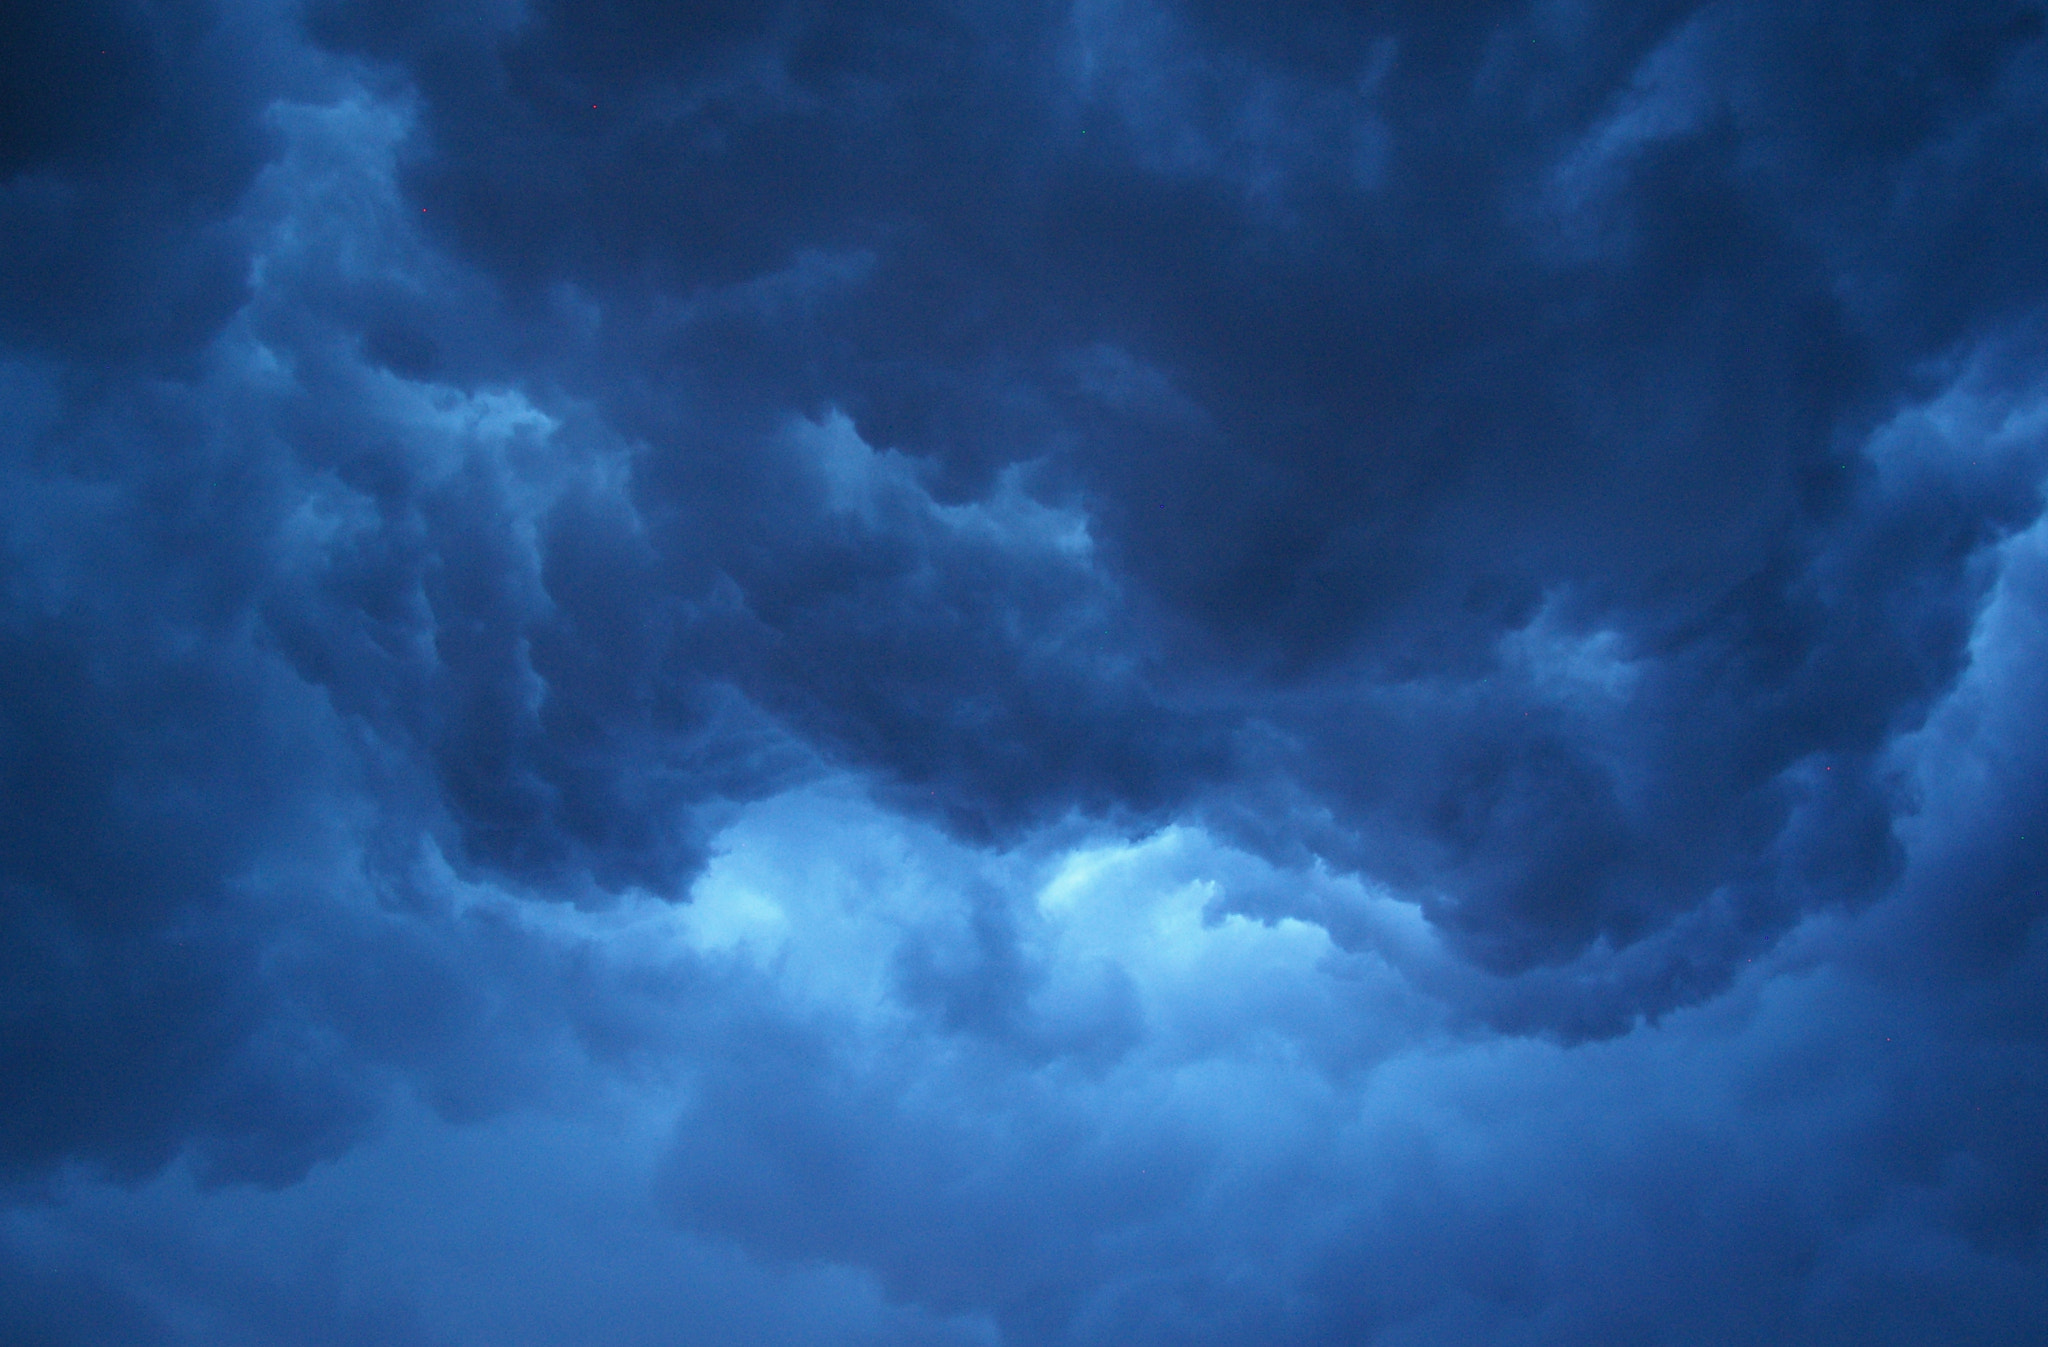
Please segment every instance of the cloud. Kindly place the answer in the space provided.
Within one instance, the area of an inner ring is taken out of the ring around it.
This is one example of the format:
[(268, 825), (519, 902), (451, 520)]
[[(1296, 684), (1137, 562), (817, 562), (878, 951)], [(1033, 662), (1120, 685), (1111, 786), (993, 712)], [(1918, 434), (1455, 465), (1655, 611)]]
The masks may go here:
[[(2039, 1214), (2011, 1183), (2031, 1154), (2039, 1043), (1984, 1053), (1975, 1026), (1932, 1014), (1889, 974), (1815, 964), (1813, 953), (1869, 934), (1868, 918), (1821, 925), (1715, 1005), (1580, 1048), (1450, 1030), (1434, 1001), (1384, 959), (1341, 956), (1317, 927), (1225, 915), (1228, 893), (1280, 880), (1258, 859), (1181, 828), (1138, 843), (1087, 837), (993, 858), (838, 789), (757, 804), (728, 831), (691, 907), (645, 904), (528, 925), (529, 940), (582, 953), (607, 1004), (643, 1003), (642, 1042), (668, 1020), (655, 1074), (522, 1104), (478, 1123), (395, 1109), (377, 1138), (285, 1189), (196, 1188), (175, 1168), (133, 1202), (114, 1186), (71, 1184), (66, 1205), (14, 1217), (11, 1245), (45, 1270), (63, 1247), (134, 1247), (124, 1284), (156, 1286), (223, 1340), (323, 1341), (282, 1314), (337, 1314), (371, 1285), (385, 1314), (424, 1341), (557, 1341), (549, 1316), (581, 1304), (625, 1341), (723, 1341), (731, 1333), (952, 1341), (1569, 1341), (1655, 1331), (1704, 1338), (1742, 1332), (1901, 1343), (1937, 1329), (1988, 1342), (2038, 1327)], [(907, 952), (923, 949), (957, 978), (984, 978), (1013, 1014), (977, 1020), (930, 996)], [(1006, 911), (1013, 956), (989, 961), (987, 936), (951, 897), (977, 888)], [(1976, 987), (2019, 989), (2037, 980), (2031, 957)], [(479, 893), (473, 901), (524, 921), (522, 900)], [(717, 1307), (674, 1318), (664, 1304)], [(473, 1213), (454, 1228), (427, 1212)]]
[(8, 21), (23, 59), (0, 86), (0, 409), (0, 1055), (20, 1102), (0, 1124), (0, 1299), (23, 1340), (1100, 1342), (2013, 1341), (2040, 1333), (2041, 724), (2043, 20), (2037, 7), (1582, 5), (991, 8), (954, 4), (703, 8), (99, 6)]
[[(792, 12), (687, 34), (657, 26), (637, 51), (688, 45), (689, 61), (598, 59), (637, 20), (621, 12), (572, 39), (550, 11), (492, 46), (474, 32), (440, 41), (431, 78), (420, 75), (422, 143), (434, 147), (400, 174), (441, 238), (517, 293), (577, 295), (596, 325), (547, 359), (631, 448), (642, 565), (717, 577), (728, 609), (674, 666), (716, 664), (750, 700), (974, 835), (995, 839), (1027, 820), (1134, 806), (1259, 810), (1242, 797), (1304, 797), (1333, 827), (1308, 845), (1412, 892), (1463, 937), (1467, 954), (1509, 974), (1626, 947), (1717, 901), (1747, 932), (1632, 976), (1613, 1009), (1560, 1013), (1572, 1025), (1616, 1024), (1709, 991), (1759, 941), (1819, 902), (1868, 897), (1890, 865), (1884, 783), (1865, 778), (1882, 743), (1953, 678), (1976, 590), (1948, 539), (1962, 518), (2011, 529), (2026, 518), (2030, 488), (2018, 477), (1889, 496), (1857, 445), (1898, 410), (1906, 361), (1940, 355), (1963, 329), (1888, 348), (1842, 290), (1874, 235), (1844, 174), (1792, 183), (1773, 107), (1803, 95), (1795, 31), (1744, 9), (1623, 28), (1607, 50), (1540, 70), (1522, 59), (1570, 37), (1554, 15), (1412, 34), (1407, 14), (1361, 27), (1321, 16), (1322, 46), (1291, 45), (1199, 14), (1125, 7), (1082, 12), (1037, 44), (966, 10), (874, 11), (827, 21)], [(1219, 80), (1239, 126), (1322, 134), (1303, 108), (1334, 97), (1419, 141), (1367, 193), (1315, 176), (1325, 145), (1297, 152), (1193, 124)], [(1557, 638), (1632, 651), (1624, 703), (1588, 722), (1554, 687), (1512, 692), (1539, 619)], [(1522, 185), (1587, 179), (1597, 169), (1628, 235), (1564, 257), (1530, 232)], [(1946, 37), (1933, 107), (1978, 98), (2030, 49), (2020, 20)], [(1749, 872), (1797, 816), (1832, 847), (1825, 895)], [(1864, 581), (1921, 597), (1914, 610), (1873, 617), (1830, 597), (1860, 547), (1915, 573)], [(1020, 508), (1071, 520), (1087, 563), (954, 524)], [(612, 366), (680, 359), (688, 414), (663, 409), (577, 347), (612, 352)], [(427, 71), (417, 40), (342, 21), (317, 29), (341, 48)], [(909, 119), (922, 99), (967, 97), (1002, 154), (968, 152), (961, 117)], [(530, 837), (526, 787), (461, 785), (481, 811)], [(528, 155), (507, 163), (471, 130), (527, 126)], [(1879, 157), (1926, 164), (1934, 122)], [(806, 182), (800, 197), (757, 175), (771, 159)], [(1098, 126), (1093, 102), (1147, 74)], [(739, 294), (797, 285), (797, 309)], [(1447, 105), (1477, 61), (1485, 94)], [(1435, 183), (1491, 183), (1492, 196), (1445, 196)]]

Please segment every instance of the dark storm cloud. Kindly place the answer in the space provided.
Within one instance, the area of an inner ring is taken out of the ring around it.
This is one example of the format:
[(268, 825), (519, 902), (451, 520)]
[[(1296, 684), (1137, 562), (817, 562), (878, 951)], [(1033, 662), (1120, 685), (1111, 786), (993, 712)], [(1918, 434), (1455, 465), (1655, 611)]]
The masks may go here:
[[(787, 769), (786, 752), (763, 770), (738, 750), (674, 788), (676, 743), (724, 708), (650, 706), (625, 759), (589, 767), (591, 735), (575, 722), (578, 668), (547, 664), (567, 726), (536, 751), (526, 629), (540, 588), (525, 527), (557, 482), (519, 458), (548, 421), (515, 395), (437, 395), (358, 362), (349, 321), (428, 288), (374, 237), (383, 202), (362, 164), (388, 152), (394, 120), (364, 102), (278, 106), (261, 128), (285, 146), (280, 162), (252, 176), (221, 231), (244, 241), (240, 264), (264, 284), (203, 352), (169, 351), (175, 371), (115, 351), (99, 366), (37, 350), (7, 362), (6, 618), (0, 645), (6, 712), (0, 759), (8, 991), (4, 1048), (12, 1091), (0, 1151), (7, 1181), (32, 1184), (70, 1160), (135, 1177), (186, 1151), (210, 1180), (288, 1182), (361, 1136), (396, 1072), (455, 1117), (491, 1112), (538, 1080), (566, 1005), (542, 988), (563, 974), (456, 918), (419, 869), (443, 847), (457, 862), (580, 897), (651, 873), (662, 882), (693, 864), (688, 818), (656, 835), (649, 814)], [(575, 567), (579, 496), (546, 515), (557, 569)], [(726, 741), (748, 750), (761, 736), (740, 707)], [(498, 1006), (529, 999), (542, 1027)], [(557, 624), (604, 616), (568, 603)]]
[[(303, 48), (264, 16), (235, 7), (15, 6), (5, 20), (9, 60), (0, 84), (0, 341), (4, 341), (6, 606), (0, 624), (0, 848), (7, 977), (4, 1050), (9, 1087), (0, 1162), (10, 1186), (76, 1159), (133, 1177), (189, 1147), (221, 1176), (286, 1179), (352, 1137), (364, 1113), (346, 1072), (329, 1071), (305, 1027), (286, 1011), (264, 963), (271, 935), (246, 910), (248, 871), (277, 852), (279, 838), (312, 834), (337, 757), (297, 685), (253, 655), (245, 619), (265, 567), (265, 522), (280, 500), (279, 472), (240, 440), (239, 408), (204, 376), (205, 350), (249, 292), (241, 200), (276, 145), (260, 115), (268, 101), (303, 81)], [(109, 1324), (140, 1312), (109, 1308)]]
[(28, 1341), (1196, 1342), (2020, 1341), (2042, 1329), (2041, 1032), (2043, 328), (2048, 52), (2038, 5), (1683, 5), (468, 6), (321, 2), (300, 9), (73, 6), (13, 16), (0, 122), (0, 972), (1, 1326)]
[(0, 46), (13, 55), (0, 79), (0, 247), (9, 259), (0, 276), (0, 331), (11, 346), (58, 358), (174, 367), (188, 362), (244, 297), (246, 251), (230, 224), (238, 198), (272, 147), (257, 114), (304, 62), (272, 24), (233, 5), (161, 6), (116, 2), (17, 6), (0, 23)]
[[(1878, 481), (1862, 447), (1959, 347), (2030, 319), (2039, 177), (2006, 168), (2040, 142), (2039, 13), (2023, 5), (1953, 14), (1760, 8), (1310, 10), (1257, 24), (1200, 9), (1108, 4), (1024, 17), (945, 6), (670, 15), (627, 8), (503, 18), (330, 6), (312, 21), (320, 40), (414, 81), (422, 150), (402, 171), (429, 229), (529, 303), (577, 295), (595, 333), (551, 367), (643, 447), (634, 478), (654, 571), (723, 575), (751, 622), (714, 638), (732, 678), (844, 760), (880, 767), (957, 825), (996, 830), (1067, 809), (1207, 807), (1221, 821), (1291, 795), (1330, 822), (1312, 847), (1414, 889), (1478, 962), (1508, 974), (1639, 941), (1715, 901), (1719, 928), (1632, 971), (1611, 1005), (1560, 1021), (1609, 1024), (1710, 991), (1731, 965), (1815, 905), (1866, 898), (1893, 873), (1892, 800), (1873, 760), (1955, 676), (1981, 581), (1970, 556), (2037, 506), (2032, 454), (1997, 465), (1924, 464), (1922, 482)], [(935, 504), (988, 500), (1002, 482), (1088, 519), (1092, 568), (1065, 577), (1038, 558), (938, 545), (911, 492), (851, 532), (777, 460), (778, 426), (840, 408), (875, 449), (907, 453)], [(1566, 707), (1504, 648), (1530, 636), (1612, 641), (1632, 684), (1597, 718)], [(1050, 651), (1015, 634), (1070, 629), (1089, 603), (1115, 613), (1107, 632)]]
[[(235, 1134), (241, 1104), (218, 1094), (239, 1071), (238, 1049), (266, 1014), (248, 935), (219, 919), (227, 885), (277, 828), (290, 828), (322, 755), (318, 741), (293, 732), (293, 693), (249, 663), (232, 614), (248, 597), (236, 574), (251, 560), (240, 514), (262, 483), (190, 476), (165, 464), (208, 454), (196, 407), (174, 394), (71, 421), (55, 411), (63, 403), (55, 375), (15, 366), (11, 400), (18, 456), (9, 471), (8, 612), (4, 638), (6, 915), (10, 1010), (6, 1049), (15, 1105), (7, 1110), (6, 1164), (13, 1175), (69, 1155), (89, 1154), (123, 1170), (148, 1170), (192, 1134)], [(74, 435), (100, 481), (37, 473), (26, 465)], [(327, 1122), (314, 1116), (286, 1145), (314, 1144)], [(199, 533), (215, 553), (201, 560), (188, 552)], [(241, 1088), (262, 1093), (261, 1070)]]

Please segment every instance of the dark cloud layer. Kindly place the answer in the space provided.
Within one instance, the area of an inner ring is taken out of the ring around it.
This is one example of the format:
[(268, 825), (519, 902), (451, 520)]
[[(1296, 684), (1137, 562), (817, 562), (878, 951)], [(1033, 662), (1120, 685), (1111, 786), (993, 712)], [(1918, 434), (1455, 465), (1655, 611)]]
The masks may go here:
[[(691, 520), (654, 555), (718, 568), (793, 659), (746, 660), (736, 676), (846, 756), (931, 787), (949, 818), (991, 826), (1119, 801), (1183, 808), (1235, 774), (1219, 737), (1270, 729), (1317, 745), (1256, 768), (1305, 785), (1336, 826), (1319, 849), (1442, 894), (1444, 925), (1501, 972), (1631, 943), (1734, 884), (1741, 923), (1765, 939), (1814, 903), (1797, 874), (1828, 870), (1824, 899), (1856, 898), (1886, 878), (1888, 803), (1866, 764), (1953, 679), (1978, 592), (1965, 564), (1979, 545), (2032, 517), (2032, 464), (1932, 465), (1920, 490), (1877, 481), (1858, 448), (1954, 345), (2025, 317), (2038, 280), (1961, 268), (1937, 305), (1911, 290), (1929, 255), (2022, 259), (2040, 184), (1993, 167), (2038, 139), (2038, 14), (1834, 14), (1832, 42), (1801, 16), (1726, 8), (1607, 26), (1594, 15), (1320, 11), (1295, 25), (1101, 6), (1040, 23), (919, 7), (828, 16), (799, 9), (718, 17), (540, 12), (517, 26), (324, 9), (314, 29), (332, 46), (411, 72), (425, 150), (402, 177), (436, 235), (523, 295), (574, 293), (592, 309), (606, 366), (577, 381), (643, 449), (641, 505)], [(1048, 502), (1085, 510), (1125, 648), (1020, 649), (1098, 595), (1046, 588), (1041, 569), (952, 557), (921, 574), (919, 525), (865, 515), (878, 538), (819, 521), (759, 458), (760, 415), (844, 407), (867, 442), (915, 456), (939, 501), (976, 500), (1021, 465)], [(1531, 689), (1503, 687), (1499, 642), (1543, 611), (1564, 635), (1606, 633), (1641, 670), (1606, 762)], [(1816, 810), (1831, 854), (1750, 870)], [(739, 506), (749, 540), (725, 539), (699, 512), (739, 495)], [(696, 394), (686, 413), (648, 405), (648, 375)], [(1958, 240), (1963, 221), (2006, 220), (2006, 239)], [(1413, 736), (1442, 760), (1417, 779)], [(1447, 704), (1412, 694), (1447, 679)]]
[[(31, 1342), (568, 1342), (599, 1321), (609, 1341), (1141, 1342), (2021, 1341), (2043, 1330), (2042, 1048), (2043, 414), (2048, 23), (2038, 5), (1076, 4), (1071, 7), (46, 4), (0, 20), (0, 836), (1, 1336)], [(561, 1270), (611, 1261), (603, 1297)], [(466, 1230), (533, 1230), (520, 1250)]]

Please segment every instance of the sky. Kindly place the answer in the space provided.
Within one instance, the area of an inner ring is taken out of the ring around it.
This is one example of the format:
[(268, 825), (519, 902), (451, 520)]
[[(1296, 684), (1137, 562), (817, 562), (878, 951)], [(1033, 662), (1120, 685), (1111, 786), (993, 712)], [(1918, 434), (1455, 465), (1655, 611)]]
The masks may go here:
[(1535, 1347), (1550, 1344), (2008, 1344), (2048, 1340), (2048, 21), (2039, 3), (1077, 0), (1073, 4), (387, 0), (32, 0), (0, 16), (0, 1339), (27, 1347), (778, 1347)]

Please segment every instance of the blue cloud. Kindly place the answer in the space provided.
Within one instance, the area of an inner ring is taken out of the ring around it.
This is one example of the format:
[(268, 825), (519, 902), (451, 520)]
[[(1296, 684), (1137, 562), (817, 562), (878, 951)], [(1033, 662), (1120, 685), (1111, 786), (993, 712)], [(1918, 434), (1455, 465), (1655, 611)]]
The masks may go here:
[(486, 7), (97, 5), (4, 21), (16, 57), (0, 84), (0, 835), (0, 1336), (27, 1342), (1254, 1342), (2023, 1341), (2042, 1335), (2043, 602), (2043, 20), (2037, 6), (1524, 6), (1097, 4), (1030, 12), (962, 5)]

